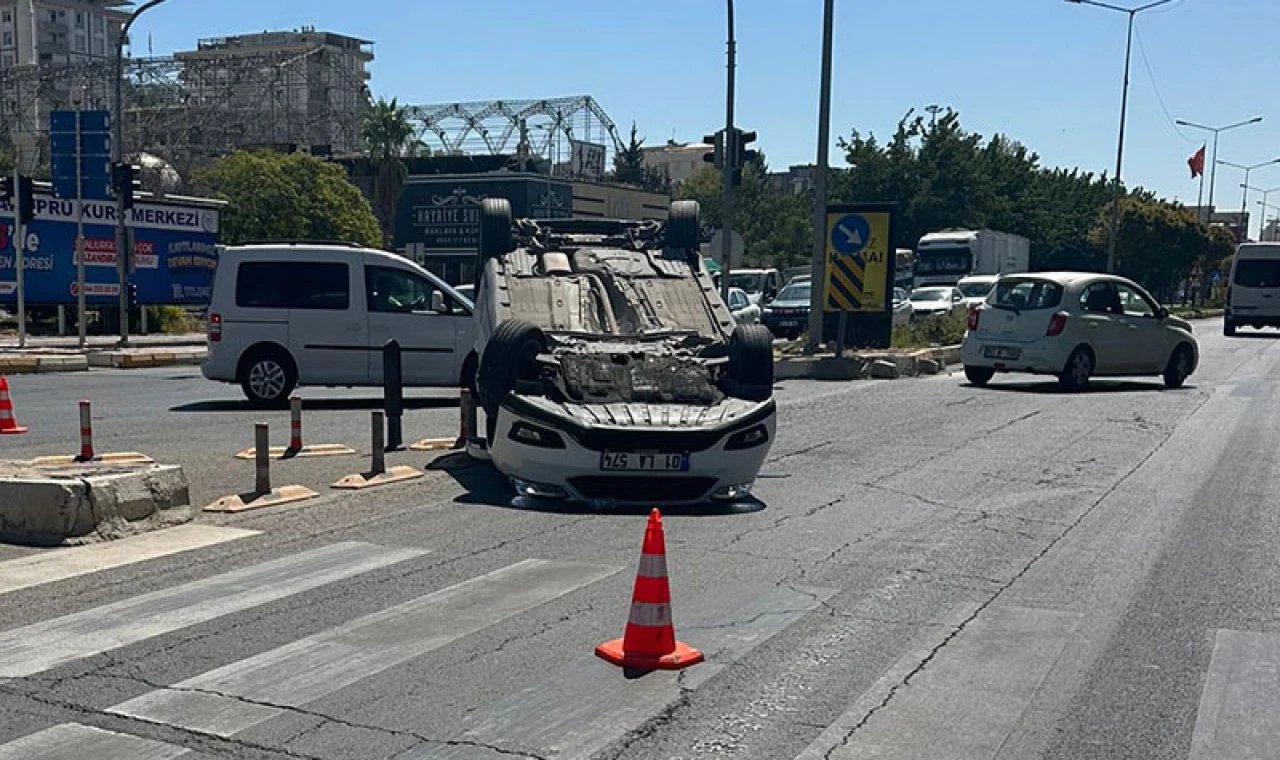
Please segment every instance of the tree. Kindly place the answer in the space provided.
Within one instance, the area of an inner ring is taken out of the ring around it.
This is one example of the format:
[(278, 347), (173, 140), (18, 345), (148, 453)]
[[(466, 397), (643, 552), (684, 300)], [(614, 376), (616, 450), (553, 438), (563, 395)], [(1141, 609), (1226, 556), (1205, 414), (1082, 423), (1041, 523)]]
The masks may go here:
[(222, 242), (232, 245), (252, 240), (323, 240), (348, 241), (371, 247), (379, 247), (382, 237), (378, 223), (367, 200), (349, 181), (342, 167), (305, 154), (283, 154), (267, 151), (252, 152), (236, 151), (196, 174), (192, 183), (197, 190), (229, 202), (222, 215)]
[[(1197, 220), (1193, 212), (1185, 207), (1145, 197), (1127, 197), (1120, 200), (1119, 224), (1117, 230), (1117, 272), (1137, 281), (1153, 292), (1169, 294), (1208, 248), (1208, 232)], [(1111, 207), (1108, 203), (1099, 213), (1095, 224), (1089, 235), (1091, 242), (1100, 248), (1108, 244), (1111, 220)]]
[(614, 161), (614, 180), (620, 183), (638, 186), (643, 186), (645, 182), (644, 152), (643, 148), (644, 138), (638, 136), (637, 127), (633, 121), (630, 131), (629, 141), (626, 146), (615, 154)]
[(414, 155), (425, 146), (413, 138), (413, 128), (406, 108), (399, 106), (395, 97), (390, 101), (380, 98), (362, 118), (362, 132), (371, 158), (376, 165), (372, 196), (374, 210), (382, 229), (384, 246), (390, 246), (394, 230), (395, 210), (403, 187), (408, 177), (408, 171), (401, 158)]
[[(788, 189), (779, 189), (768, 184), (766, 167), (763, 158), (744, 166), (742, 186), (735, 188), (734, 199), (733, 228), (742, 234), (745, 246), (744, 259), (746, 264), (785, 267), (806, 263), (809, 259), (811, 227), (812, 194), (795, 194)], [(722, 173), (709, 165), (696, 171), (679, 186), (676, 193), (679, 199), (697, 200), (701, 207), (703, 224), (709, 227), (720, 227), (723, 222)]]

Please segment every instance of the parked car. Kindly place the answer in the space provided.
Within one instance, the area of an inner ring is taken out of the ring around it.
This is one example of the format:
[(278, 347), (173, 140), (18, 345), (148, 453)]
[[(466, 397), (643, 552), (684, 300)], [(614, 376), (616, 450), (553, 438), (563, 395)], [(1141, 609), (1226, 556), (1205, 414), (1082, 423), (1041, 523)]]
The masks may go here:
[(513, 220), (508, 200), (489, 198), (482, 203), (476, 312), (477, 389), (493, 463), (525, 497), (646, 504), (694, 503), (740, 499), (749, 491), (775, 437), (776, 405), (772, 397), (774, 359), (771, 337), (762, 325), (737, 325), (699, 262), (700, 216), (696, 202), (673, 202), (666, 222), (630, 222), (599, 219)]
[(971, 308), (985, 302), (992, 289), (1001, 276), (997, 275), (972, 275), (961, 278), (956, 286), (963, 294), (966, 308)]
[(1170, 388), (1180, 387), (1198, 366), (1198, 346), (1189, 323), (1173, 316), (1138, 285), (1121, 277), (1091, 273), (1064, 272), (1006, 276), (1001, 279), (987, 303), (970, 311), (961, 353), (966, 376), (973, 385), (985, 385), (998, 372), (1022, 372), (1057, 375), (1062, 386), (1069, 389), (1083, 388), (1093, 376), (1156, 375)]
[(1257, 243), (1240, 245), (1233, 259), (1228, 281), (1227, 301), (1224, 322), (1224, 335), (1234, 336), (1238, 327), (1247, 326), (1257, 329), (1264, 327), (1280, 327), (1280, 243)]
[(914, 320), (914, 308), (907, 292), (904, 288), (895, 288), (893, 292), (892, 312), (892, 325), (897, 326), (907, 325)]
[(793, 339), (807, 331), (810, 310), (811, 284), (807, 279), (787, 285), (782, 289), (774, 300), (764, 307), (762, 319), (765, 325), (775, 337)]
[(760, 320), (762, 312), (761, 307), (751, 301), (746, 292), (739, 288), (729, 288), (728, 306), (737, 324), (757, 324)]
[(208, 321), (208, 355), (201, 370), (209, 380), (240, 384), (246, 397), (257, 406), (281, 406), (297, 385), (375, 386), (383, 383), (382, 346), (393, 337), (401, 344), (403, 383), (408, 386), (468, 387), (475, 372), (477, 358), (470, 349), (474, 342), (471, 303), (438, 278), (402, 256), (343, 244), (279, 244), (231, 246), (222, 251), (214, 279)]
[(920, 287), (911, 292), (909, 298), (915, 318), (930, 318), (946, 316), (964, 310), (964, 295), (958, 288), (947, 286)]
[(781, 286), (781, 276), (777, 269), (733, 269), (729, 276), (731, 287), (736, 287), (745, 291), (753, 303), (763, 306), (772, 301), (777, 295)]

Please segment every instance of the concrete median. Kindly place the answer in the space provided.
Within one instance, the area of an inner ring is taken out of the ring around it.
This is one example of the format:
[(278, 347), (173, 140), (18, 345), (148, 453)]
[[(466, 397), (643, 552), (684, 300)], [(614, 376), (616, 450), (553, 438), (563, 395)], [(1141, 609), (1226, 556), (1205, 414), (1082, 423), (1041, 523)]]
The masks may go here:
[(0, 463), (0, 540), (22, 544), (46, 546), (81, 543), (118, 538), (190, 521), (199, 511), (190, 506), (187, 480), (181, 467), (176, 465), (118, 465), (94, 464), (42, 467), (26, 462)]

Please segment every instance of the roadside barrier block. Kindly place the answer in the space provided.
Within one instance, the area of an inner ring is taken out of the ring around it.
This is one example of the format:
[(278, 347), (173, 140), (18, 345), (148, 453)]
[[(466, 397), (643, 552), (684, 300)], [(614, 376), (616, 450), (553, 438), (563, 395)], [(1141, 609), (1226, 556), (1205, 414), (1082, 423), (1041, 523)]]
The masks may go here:
[(351, 474), (332, 484), (332, 488), (342, 490), (360, 490), (376, 486), (411, 480), (423, 477), (424, 473), (410, 466), (394, 466), (381, 473)]
[(273, 489), (265, 493), (251, 493), (224, 497), (204, 507), (204, 511), (209, 512), (236, 513), (301, 501), (317, 497), (318, 493), (300, 485), (290, 485)]

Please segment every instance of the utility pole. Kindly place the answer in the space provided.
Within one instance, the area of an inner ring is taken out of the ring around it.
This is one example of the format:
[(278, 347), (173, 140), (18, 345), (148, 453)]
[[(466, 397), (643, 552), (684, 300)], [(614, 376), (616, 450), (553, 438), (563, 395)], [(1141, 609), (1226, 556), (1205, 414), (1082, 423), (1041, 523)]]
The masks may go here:
[(814, 180), (814, 208), (813, 215), (814, 235), (810, 287), (809, 340), (808, 350), (813, 350), (822, 344), (825, 313), (825, 286), (827, 239), (828, 234), (826, 216), (828, 189), (831, 91), (832, 87), (833, 29), (834, 0), (824, 0), (824, 12), (818, 129), (817, 162)]
[(723, 199), (722, 232), (723, 244), (721, 283), (721, 297), (727, 303), (729, 295), (731, 272), (733, 193), (733, 172), (736, 159), (736, 136), (734, 130), (734, 114), (736, 47), (734, 32), (734, 0), (727, 0), (727, 56), (726, 111), (725, 130), (723, 140), (723, 165), (722, 169)]

